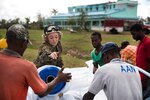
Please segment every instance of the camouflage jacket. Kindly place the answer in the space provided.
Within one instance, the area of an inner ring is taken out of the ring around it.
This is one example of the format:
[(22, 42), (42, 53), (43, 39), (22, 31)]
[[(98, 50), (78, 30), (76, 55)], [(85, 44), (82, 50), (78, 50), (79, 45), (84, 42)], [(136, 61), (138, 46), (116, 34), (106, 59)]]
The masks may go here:
[[(34, 62), (37, 67), (38, 68), (44, 65), (55, 65), (59, 67), (62, 67), (63, 65), (62, 56), (61, 58), (62, 47), (60, 42), (57, 42), (59, 43), (55, 46), (52, 46), (48, 43), (44, 42), (39, 48), (38, 55)], [(59, 55), (57, 59), (52, 59), (49, 55), (53, 52), (59, 52)]]

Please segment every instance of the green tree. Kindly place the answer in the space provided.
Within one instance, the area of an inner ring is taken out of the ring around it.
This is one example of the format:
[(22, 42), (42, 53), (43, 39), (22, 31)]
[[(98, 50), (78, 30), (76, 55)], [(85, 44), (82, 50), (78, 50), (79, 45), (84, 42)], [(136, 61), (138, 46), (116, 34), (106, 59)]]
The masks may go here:
[(3, 18), (0, 22), (0, 28), (6, 28), (7, 21), (4, 19)]
[(37, 16), (37, 22), (38, 28), (43, 29), (43, 21), (44, 17), (42, 17), (41, 13), (38, 13)]
[(11, 23), (14, 24), (18, 24), (20, 20), (20, 18), (16, 18), (12, 20)]
[(71, 27), (69, 28), (73, 28), (74, 25), (76, 25), (76, 21), (74, 17), (69, 17), (68, 22), (67, 20), (67, 24)]
[(26, 27), (29, 28), (29, 26), (30, 18), (28, 17), (25, 18)]
[(87, 18), (87, 13), (82, 9), (79, 11), (80, 15), (79, 13), (79, 17), (78, 21), (79, 19), (79, 24), (81, 28), (81, 29), (85, 29), (85, 25)]
[(6, 24), (6, 28), (7, 28), (14, 24), (19, 24), (20, 22), (20, 18), (14, 18), (16, 19), (11, 19), (7, 20)]

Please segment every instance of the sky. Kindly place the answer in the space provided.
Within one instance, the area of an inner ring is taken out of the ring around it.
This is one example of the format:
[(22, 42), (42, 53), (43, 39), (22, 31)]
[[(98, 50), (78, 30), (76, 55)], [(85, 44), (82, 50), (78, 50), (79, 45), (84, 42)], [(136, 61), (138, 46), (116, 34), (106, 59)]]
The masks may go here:
[[(37, 15), (40, 13), (42, 16), (47, 17), (51, 15), (51, 13), (52, 9), (56, 9), (59, 13), (67, 13), (68, 11), (68, 9), (67, 8), (72, 6), (87, 5), (91, 4), (104, 3), (110, 1), (118, 1), (116, 0), (0, 0), (0, 21), (3, 18), (9, 20), (7, 19), (11, 19), (18, 18), (18, 17), (22, 20), (26, 18), (26, 17), (30, 18), (31, 21), (37, 20)], [(137, 15), (140, 17), (145, 18), (149, 16), (150, 16), (150, 10), (147, 9), (150, 9), (150, 0), (138, 0), (139, 5), (138, 6), (138, 11)]]

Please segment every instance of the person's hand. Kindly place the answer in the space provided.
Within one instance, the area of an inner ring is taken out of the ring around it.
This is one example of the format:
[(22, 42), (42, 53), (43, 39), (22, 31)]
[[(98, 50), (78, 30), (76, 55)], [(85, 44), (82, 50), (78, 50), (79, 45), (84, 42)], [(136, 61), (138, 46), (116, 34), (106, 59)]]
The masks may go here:
[(59, 52), (53, 52), (48, 56), (51, 57), (53, 59), (57, 59), (59, 55)]
[(57, 77), (59, 82), (69, 82), (70, 81), (72, 77), (71, 73), (63, 73), (64, 67), (62, 67), (60, 71), (58, 73)]

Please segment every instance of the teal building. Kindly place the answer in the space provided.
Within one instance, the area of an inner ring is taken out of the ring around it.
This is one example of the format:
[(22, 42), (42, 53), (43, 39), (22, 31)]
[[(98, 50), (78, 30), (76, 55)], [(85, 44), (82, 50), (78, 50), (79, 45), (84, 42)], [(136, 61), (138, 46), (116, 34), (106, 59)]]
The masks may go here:
[[(68, 13), (59, 13), (48, 18), (44, 20), (44, 25), (52, 24), (57, 25), (58, 25), (62, 28), (76, 28), (80, 27), (79, 19), (81, 14), (81, 11), (85, 12), (86, 16), (85, 19), (86, 27), (90, 28), (92, 30), (104, 30), (104, 21), (107, 19), (116, 19), (114, 20), (120, 19), (124, 20), (124, 26), (128, 26), (129, 24), (138, 20), (137, 13), (138, 1), (124, 0), (119, 0), (115, 2), (109, 2), (97, 4), (85, 5), (76, 6), (68, 7)], [(74, 24), (72, 25), (69, 24), (69, 20), (73, 20), (74, 22)]]

